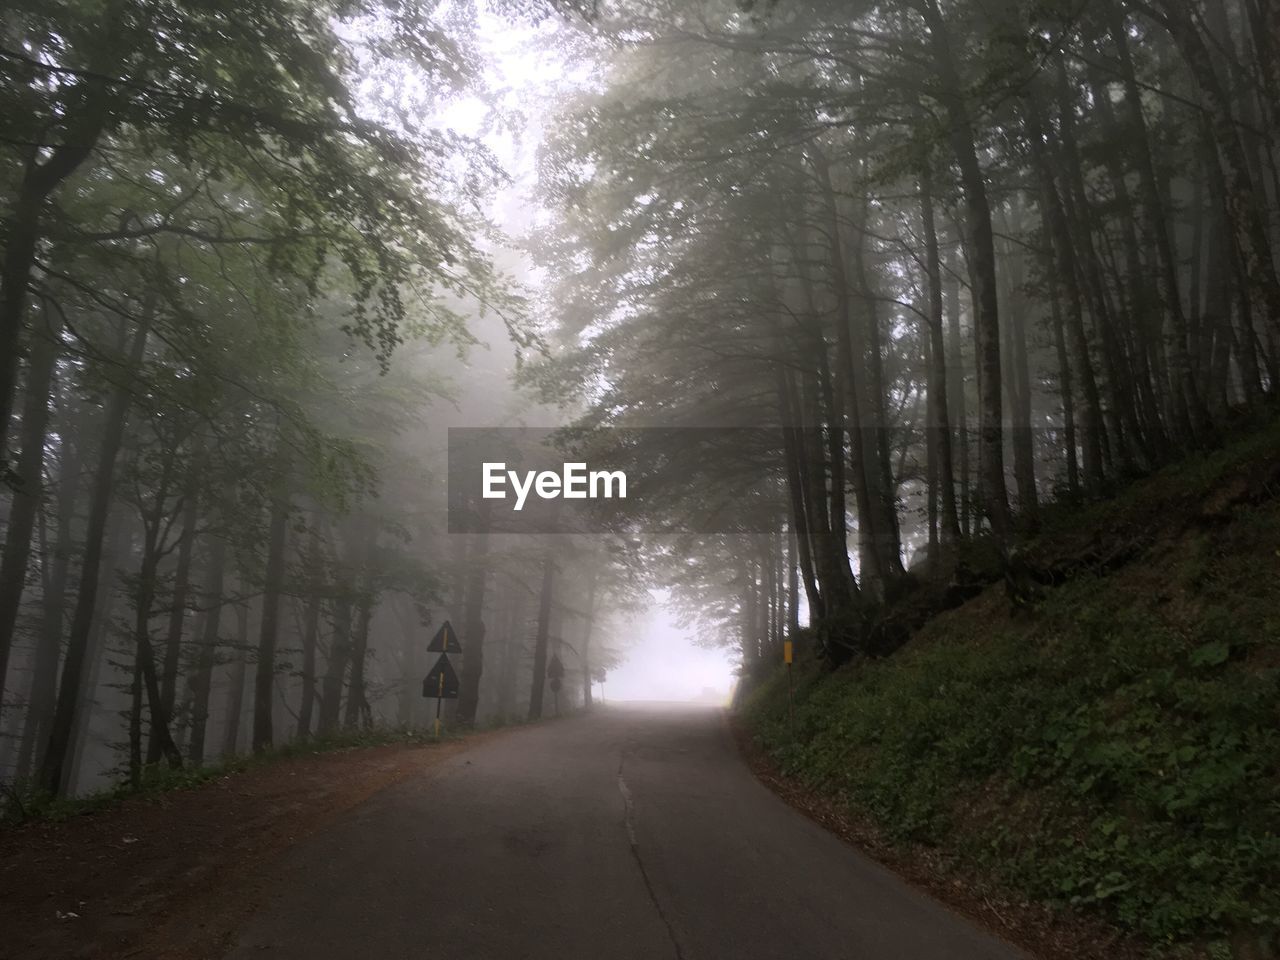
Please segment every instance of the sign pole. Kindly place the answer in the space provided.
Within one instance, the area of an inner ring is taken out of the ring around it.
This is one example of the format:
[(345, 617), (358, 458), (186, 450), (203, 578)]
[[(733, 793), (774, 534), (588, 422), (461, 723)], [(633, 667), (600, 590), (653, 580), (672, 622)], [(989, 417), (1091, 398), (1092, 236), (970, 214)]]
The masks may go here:
[(444, 686), (444, 675), (442, 671), (439, 681), (439, 691), (437, 697), (437, 707), (435, 721), (435, 738), (438, 740), (441, 728), (441, 708)]
[(448, 620), (446, 620), (427, 646), (428, 652), (439, 653), (439, 657), (423, 682), (423, 698), (430, 698), (434, 686), (437, 703), (434, 724), (434, 736), (438, 741), (442, 728), (441, 713), (443, 699), (456, 699), (459, 695), (459, 680), (449, 660), (449, 653), (462, 654), (462, 648)]

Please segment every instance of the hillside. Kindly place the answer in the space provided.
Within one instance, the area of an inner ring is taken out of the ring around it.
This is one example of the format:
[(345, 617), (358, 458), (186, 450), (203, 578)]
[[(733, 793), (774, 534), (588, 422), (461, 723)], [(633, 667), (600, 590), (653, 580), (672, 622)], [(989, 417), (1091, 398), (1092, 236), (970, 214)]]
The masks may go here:
[(1013, 604), (1003, 582), (930, 621), (898, 652), (883, 659), (861, 659), (831, 673), (802, 653), (796, 671), (794, 731), (789, 729), (786, 676), (779, 670), (743, 699), (743, 725), (791, 781), (873, 828), (891, 849), (923, 851), (950, 872), (999, 891), (1019, 891), (1009, 902), (1040, 904), (1120, 929), (1155, 956), (1273, 957), (1280, 942), (1280, 569), (1280, 428), (1276, 425), (1134, 484), (1113, 500), (1052, 518), (1024, 554), (1038, 581), (1029, 600)]

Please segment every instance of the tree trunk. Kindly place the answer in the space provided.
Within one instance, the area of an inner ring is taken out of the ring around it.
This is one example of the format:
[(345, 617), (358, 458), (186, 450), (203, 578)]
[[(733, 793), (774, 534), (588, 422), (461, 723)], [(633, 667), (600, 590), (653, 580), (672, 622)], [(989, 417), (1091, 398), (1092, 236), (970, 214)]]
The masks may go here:
[[(21, 431), (21, 448), (15, 471), (17, 483), (12, 493), (3, 553), (0, 559), (0, 694), (4, 690), (9, 657), (29, 566), (31, 540), (43, 492), (43, 468), (50, 399), (56, 363), (60, 350), (61, 323), (57, 322), (51, 329), (33, 337), (23, 408)], [(0, 433), (6, 422), (0, 420)]]
[(993, 227), (985, 177), (978, 159), (972, 123), (964, 95), (964, 86), (951, 47), (947, 26), (936, 0), (922, 0), (920, 7), (928, 28), (931, 49), (938, 69), (951, 142), (961, 176), (967, 214), (969, 265), (975, 311), (974, 321), (979, 383), (979, 451), (984, 507), (996, 539), (1002, 546), (1008, 543), (1010, 531), (1009, 507), (1004, 471), (999, 316)]
[[(126, 385), (119, 385), (112, 395), (104, 424), (85, 537), (79, 589), (68, 638), (68, 645), (50, 739), (40, 777), (41, 784), (50, 794), (59, 794), (63, 790), (65, 768), (71, 749), (79, 698), (80, 685), (97, 598), (98, 578), (103, 549), (103, 536), (110, 510), (116, 462), (123, 439), (125, 424), (130, 404), (130, 394)], [(154, 297), (145, 303), (126, 366), (127, 376), (135, 375), (143, 360), (154, 304)]]
[[(844, 460), (844, 436), (849, 435), (855, 468), (854, 485), (861, 534), (867, 534), (871, 525), (867, 487), (858, 474), (862, 463), (862, 431), (858, 428), (850, 340), (849, 294), (838, 235), (832, 238), (831, 262), (837, 301), (837, 367), (834, 377), (830, 368), (826, 339), (822, 332), (805, 250), (793, 239), (791, 254), (805, 303), (805, 340), (816, 368), (816, 389), (808, 389), (808, 378), (800, 383), (804, 396), (796, 405), (796, 420), (809, 427), (809, 436), (798, 436), (803, 450), (813, 456), (800, 467), (809, 515), (806, 525), (812, 536), (815, 572), (821, 591), (824, 610), (828, 615), (848, 605), (858, 592), (848, 561)], [(826, 196), (826, 212), (832, 224), (837, 220), (825, 157), (816, 149), (811, 156)], [(825, 421), (825, 458), (817, 438)], [(830, 470), (830, 484), (822, 478)]]
[(202, 601), (205, 606), (195, 669), (191, 682), (192, 698), (191, 733), (189, 759), (193, 767), (203, 766), (213, 668), (215, 663), (223, 602), (222, 598), (225, 570), (226, 542), (219, 537), (212, 540)]
[(1055, 350), (1058, 364), (1063, 428), (1063, 443), (1066, 462), (1067, 484), (1067, 496), (1072, 503), (1079, 498), (1079, 472), (1075, 423), (1074, 400), (1072, 393), (1072, 371), (1069, 363), (1059, 290), (1057, 280), (1051, 279), (1051, 305)]
[[(261, 621), (255, 677), (252, 749), (257, 754), (269, 748), (273, 742), (272, 703), (280, 603), (285, 567), (285, 554), (289, 508), (288, 497), (278, 489), (272, 500)], [(286, 483), (287, 468), (284, 464), (282, 439), (277, 440), (281, 444), (280, 467), (275, 481), (280, 487)]]
[(1194, 20), (1185, 0), (1154, 0), (1163, 14), (1163, 24), (1171, 35), (1205, 99), (1205, 114), (1212, 127), (1222, 165), (1227, 211), (1235, 231), (1236, 248), (1242, 261), (1252, 303), (1263, 310), (1265, 326), (1274, 331), (1280, 324), (1280, 285), (1263, 211), (1265, 196), (1255, 185), (1230, 97), (1214, 66), (1214, 56)]
[(926, 249), (926, 269), (929, 286), (928, 328), (929, 362), (927, 440), (931, 470), (937, 489), (937, 497), (930, 500), (941, 508), (940, 540), (943, 544), (952, 543), (961, 538), (955, 496), (955, 481), (948, 407), (949, 390), (948, 385), (946, 348), (944, 336), (944, 301), (941, 266), (933, 195), (932, 170), (926, 165), (920, 179), (920, 199)]
[(555, 560), (552, 549), (548, 547), (544, 558), (535, 641), (532, 682), (528, 716), (529, 720), (541, 719), (546, 675), (550, 620), (554, 589)]
[(78, 698), (80, 706), (73, 731), (65, 789), (68, 795), (77, 795), (83, 770), (85, 752), (91, 739), (94, 708), (98, 706), (102, 666), (108, 661), (109, 637), (114, 616), (122, 591), (118, 589), (117, 582), (126, 557), (131, 555), (133, 531), (124, 518), (113, 514), (108, 523), (108, 531), (105, 536), (104, 561), (100, 566), (98, 593), (100, 601), (94, 615), (86, 653), (86, 670), (82, 677)]
[(334, 601), (334, 629), (330, 644), (321, 694), (318, 730), (321, 734), (331, 733), (337, 726), (341, 712), (341, 698), (350, 651), (352, 623), (352, 603), (349, 597), (340, 594)]
[(5, 238), (5, 251), (0, 266), (0, 469), (8, 462), (6, 440), (16, 386), (20, 340), (25, 321), (31, 274), (41, 239), (45, 204), (50, 196), (91, 154), (108, 121), (108, 85), (101, 71), (80, 81), (79, 101), (62, 123), (68, 131), (66, 142), (47, 151), (42, 162), (34, 149), (30, 154), (12, 206), (12, 214), (1, 233)]
[(374, 573), (376, 534), (368, 536), (362, 564), (362, 582), (358, 604), (358, 612), (351, 653), (351, 677), (345, 714), (344, 725), (349, 729), (354, 729), (359, 725), (361, 717), (368, 719), (372, 716), (365, 694), (365, 662), (367, 658), (369, 634), (375, 601), (374, 590)]
[[(225, 709), (226, 720), (224, 728), (223, 747), (222, 752), (223, 756), (233, 756), (237, 753), (239, 744), (239, 732), (243, 714), (244, 698), (248, 670), (249, 624), (249, 608), (245, 603), (236, 604), (237, 622), (237, 657), (230, 673)], [(243, 591), (244, 585), (242, 580), (239, 587)]]
[[(182, 632), (185, 621), (194, 543), (198, 518), (198, 463), (193, 463), (184, 495), (182, 527), (174, 576), (174, 587), (165, 644), (161, 688), (161, 697), (167, 717), (173, 718), (176, 699), (176, 690), (181, 651)], [(148, 764), (158, 760), (162, 752), (160, 743), (153, 737), (148, 746)]]
[(969, 438), (962, 331), (960, 323), (961, 287), (958, 277), (952, 276), (948, 286), (949, 294), (946, 298), (948, 383), (951, 393), (949, 400), (949, 420), (955, 427), (955, 443), (958, 450), (959, 492), (959, 526), (961, 535), (967, 537), (971, 531), (970, 518), (970, 493)]
[(1063, 57), (1058, 56), (1056, 73), (1059, 111), (1059, 150), (1048, 150), (1050, 157), (1061, 158), (1060, 178), (1068, 222), (1075, 226), (1077, 261), (1082, 270), (1091, 312), (1102, 346), (1101, 353), (1109, 402), (1102, 411), (1109, 428), (1112, 449), (1120, 474), (1127, 476), (1134, 474), (1130, 446), (1149, 464), (1150, 458), (1136, 415), (1133, 386), (1134, 377), (1123, 351), (1101, 266), (1093, 236), (1095, 219), (1085, 188), (1083, 171), (1085, 167), (1077, 146), (1074, 115), (1073, 80), (1069, 77)]
[[(488, 574), (488, 533), (483, 531), (472, 536), (461, 642), (463, 646), (463, 658), (456, 718), (462, 724), (472, 724), (476, 720), (480, 697), (480, 685), (484, 667), (484, 649), (486, 629), (483, 617)], [(479, 518), (482, 531), (487, 528), (492, 500), (481, 500)]]
[(160, 521), (156, 518), (151, 530), (147, 531), (144, 540), (142, 565), (137, 578), (137, 593), (135, 597), (133, 695), (134, 699), (130, 738), (130, 782), (136, 787), (141, 776), (140, 747), (140, 731), (141, 695), (144, 687), (149, 708), (150, 737), (156, 748), (157, 759), (163, 755), (174, 769), (182, 766), (182, 760), (169, 730), (169, 717), (163, 702), (150, 633), (150, 624), (154, 603), (159, 555), (156, 527)]
[[(1080, 380), (1083, 405), (1081, 420), (1085, 493), (1094, 497), (1100, 492), (1103, 482), (1101, 435), (1103, 430), (1100, 397), (1094, 374), (1083, 317), (1083, 303), (1078, 280), (1079, 276), (1074, 244), (1044, 143), (1045, 132), (1038, 103), (1033, 95), (1027, 98), (1027, 130), (1031, 156), (1040, 184), (1041, 206), (1053, 250), (1056, 282), (1066, 296), (1066, 331), (1073, 356), (1075, 377)], [(1070, 385), (1063, 383), (1064, 391)]]
[(599, 565), (593, 562), (588, 591), (581, 648), (581, 662), (583, 687), (584, 707), (591, 708), (593, 701), (592, 693), (591, 644), (594, 627), (599, 576)]
[[(822, 180), (832, 212), (830, 226), (834, 282), (839, 306), (836, 321), (841, 329), (849, 328), (847, 345), (841, 347), (841, 372), (850, 379), (844, 395), (849, 406), (849, 426), (855, 457), (855, 485), (861, 480), (866, 486), (866, 513), (860, 516), (860, 530), (868, 533), (863, 542), (870, 550), (879, 587), (884, 594), (893, 594), (904, 573), (901, 556), (901, 538), (897, 515), (896, 486), (889, 458), (889, 434), (885, 406), (882, 338), (876, 293), (866, 261), (866, 199), (862, 201), (861, 214), (855, 227), (858, 236), (852, 245), (853, 266), (866, 317), (862, 337), (853, 338), (851, 305), (848, 296), (848, 278), (844, 267), (845, 253), (835, 194), (825, 171)], [(856, 358), (861, 356), (866, 376), (857, 377)], [(847, 365), (843, 362), (843, 351), (847, 349), (850, 355)]]
[(72, 526), (75, 505), (80, 485), (81, 447), (82, 439), (73, 444), (64, 439), (55, 506), (56, 516), (56, 536), (50, 573), (42, 595), (42, 628), (34, 668), (32, 687), (18, 767), (20, 774), (25, 777), (41, 766), (56, 700), (59, 662), (65, 624), (66, 595), (73, 549)]
[(801, 569), (811, 617), (822, 618), (824, 607), (815, 576), (812, 555), (812, 544), (808, 523), (804, 481), (801, 475), (802, 443), (800, 426), (794, 420), (791, 382), (782, 366), (775, 365), (775, 376), (782, 426), (783, 451), (791, 512), (791, 528), (797, 544), (796, 566)]
[(316, 655), (321, 607), (320, 584), (322, 559), (318, 542), (318, 535), (313, 528), (310, 535), (307, 564), (308, 568), (306, 605), (304, 617), (302, 644), (301, 695), (297, 727), (297, 737), (304, 740), (311, 735), (316, 689)]
[(1177, 277), (1178, 265), (1171, 235), (1161, 198), (1138, 82), (1130, 53), (1127, 31), (1119, 4), (1106, 3), (1110, 16), (1109, 31), (1118, 55), (1126, 102), (1137, 144), (1136, 155), (1139, 191), (1148, 233), (1156, 249), (1160, 290), (1171, 326), (1168, 342), (1170, 384), (1175, 427), (1182, 439), (1195, 439), (1199, 425), (1197, 421), (1199, 407), (1187, 351), (1187, 329)]

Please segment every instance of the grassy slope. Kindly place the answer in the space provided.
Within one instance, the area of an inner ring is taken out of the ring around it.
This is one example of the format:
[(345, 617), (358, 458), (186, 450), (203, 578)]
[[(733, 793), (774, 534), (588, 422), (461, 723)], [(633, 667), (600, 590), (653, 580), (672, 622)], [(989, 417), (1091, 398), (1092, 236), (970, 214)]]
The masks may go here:
[(871, 818), (890, 839), (935, 845), (965, 867), (1033, 900), (1078, 907), (1149, 939), (1161, 954), (1177, 955), (1186, 944), (1213, 955), (1272, 956), (1280, 943), (1280, 467), (1280, 429), (1273, 427), (1212, 455), (1162, 472), (1103, 505), (1053, 518), (1029, 554), (1039, 560), (1085, 555), (1096, 560), (1014, 615), (1001, 585), (933, 620), (900, 652), (885, 660), (859, 661), (831, 674), (810, 663), (799, 668), (794, 742), (788, 732), (785, 680), (780, 672), (754, 691), (742, 706), (747, 726), (785, 772)]

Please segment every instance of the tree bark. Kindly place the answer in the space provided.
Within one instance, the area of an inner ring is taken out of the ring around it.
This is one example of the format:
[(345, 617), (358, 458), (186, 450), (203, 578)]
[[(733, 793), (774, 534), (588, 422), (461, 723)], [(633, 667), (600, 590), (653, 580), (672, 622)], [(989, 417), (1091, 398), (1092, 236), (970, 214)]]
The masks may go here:
[(372, 723), (371, 711), (366, 694), (365, 666), (374, 605), (371, 576), (368, 576), (358, 604), (358, 614), (353, 639), (351, 658), (351, 675), (344, 721), (345, 728), (354, 729), (363, 721), (367, 725)]
[(993, 227), (985, 177), (977, 156), (972, 123), (960, 73), (949, 40), (948, 27), (936, 0), (920, 0), (919, 7), (926, 23), (940, 83), (939, 94), (947, 115), (948, 131), (961, 176), (967, 214), (969, 264), (975, 310), (974, 322), (979, 382), (979, 450), (984, 508), (998, 544), (1007, 545), (1010, 533), (1010, 515), (1004, 470), (999, 316)]
[(528, 715), (528, 719), (533, 720), (541, 718), (546, 674), (551, 611), (554, 593), (555, 560), (552, 549), (548, 547), (544, 556), (535, 642), (531, 691)]
[(960, 320), (961, 308), (961, 285), (958, 277), (952, 275), (948, 285), (949, 293), (946, 297), (948, 383), (951, 393), (949, 400), (949, 418), (955, 429), (955, 447), (958, 451), (959, 491), (958, 511), (960, 535), (967, 537), (970, 532), (970, 493), (969, 438), (963, 342)]
[(1119, 59), (1121, 76), (1125, 90), (1125, 99), (1137, 145), (1136, 155), (1139, 191), (1148, 233), (1156, 249), (1160, 291), (1172, 328), (1167, 339), (1170, 383), (1175, 429), (1182, 439), (1195, 439), (1198, 431), (1198, 402), (1187, 353), (1187, 328), (1177, 276), (1178, 264), (1167, 219), (1161, 199), (1154, 161), (1123, 15), (1118, 4), (1106, 3), (1106, 8), (1110, 16), (1109, 31)]
[(334, 628), (330, 643), (321, 694), (318, 729), (321, 734), (331, 733), (337, 726), (341, 712), (341, 698), (350, 651), (352, 624), (352, 603), (349, 597), (340, 594), (334, 601)]
[[(1032, 95), (1026, 99), (1027, 132), (1031, 156), (1040, 185), (1041, 206), (1054, 255), (1056, 283), (1066, 295), (1066, 330), (1073, 357), (1075, 377), (1080, 381), (1083, 405), (1081, 419), (1084, 483), (1085, 493), (1095, 497), (1104, 485), (1101, 438), (1103, 429), (1100, 396), (1095, 379), (1083, 317), (1083, 303), (1078, 280), (1079, 274), (1074, 245), (1044, 142), (1044, 126), (1038, 104)], [(1070, 383), (1063, 383), (1063, 390), (1069, 389)]]
[(50, 149), (41, 161), (38, 151), (31, 151), (13, 203), (11, 217), (1, 233), (5, 238), (5, 251), (0, 266), (0, 468), (8, 461), (6, 441), (16, 385), (20, 342), (25, 321), (31, 273), (43, 235), (45, 205), (51, 195), (92, 153), (109, 120), (109, 88), (100, 73), (82, 81), (78, 101), (63, 122), (68, 131), (65, 142)]
[[(463, 658), (456, 720), (464, 724), (472, 724), (476, 720), (480, 697), (480, 687), (484, 666), (484, 650), (486, 628), (483, 617), (488, 575), (488, 532), (481, 532), (472, 536), (464, 609), (462, 641), (463, 645)], [(484, 499), (479, 509), (480, 526), (482, 531), (487, 528), (492, 501)]]
[(322, 556), (319, 548), (318, 535), (314, 529), (310, 534), (307, 561), (307, 594), (303, 628), (302, 643), (301, 695), (297, 727), (297, 738), (306, 739), (311, 735), (316, 693), (316, 655), (321, 607), (321, 572)]
[(65, 624), (66, 595), (73, 550), (72, 527), (75, 505), (80, 486), (81, 446), (85, 441), (81, 438), (69, 443), (65, 437), (62, 444), (62, 458), (55, 501), (56, 530), (50, 574), (42, 593), (42, 628), (34, 668), (31, 693), (18, 766), (19, 774), (25, 777), (41, 766), (57, 695), (58, 670)]
[[(289, 508), (288, 498), (282, 489), (277, 489), (272, 499), (268, 539), (268, 551), (265, 574), (262, 612), (255, 677), (252, 750), (259, 754), (273, 745), (272, 702), (280, 604), (285, 568), (285, 554)], [(283, 454), (283, 439), (277, 438), (280, 447), (278, 458), (280, 468), (274, 481), (279, 488), (285, 486), (288, 469)]]
[[(249, 644), (249, 608), (245, 603), (236, 604), (237, 622), (237, 656), (230, 673), (225, 708), (226, 723), (225, 721), (222, 752), (224, 756), (233, 756), (238, 752), (240, 727), (243, 715), (244, 698), (248, 669), (247, 655)], [(239, 588), (243, 591), (244, 585), (242, 580)]]
[[(177, 680), (181, 657), (181, 643), (186, 616), (193, 551), (198, 520), (200, 460), (198, 456), (191, 468), (184, 494), (182, 529), (174, 575), (174, 586), (164, 652), (161, 693), (166, 712), (173, 718), (176, 699)], [(149, 746), (148, 763), (158, 759), (157, 745), (153, 743)]]
[[(50, 330), (33, 337), (23, 408), (21, 432), (21, 448), (16, 467), (17, 486), (13, 491), (3, 552), (0, 558), (0, 694), (4, 690), (9, 657), (29, 567), (31, 539), (43, 494), (43, 469), (51, 390), (60, 346), (61, 323), (57, 322)], [(0, 421), (0, 433), (5, 422)]]
[(191, 680), (192, 700), (191, 732), (189, 756), (192, 767), (203, 766), (209, 711), (209, 702), (213, 669), (215, 664), (223, 603), (222, 598), (225, 572), (226, 542), (219, 536), (212, 540), (202, 601), (205, 608), (202, 623), (195, 670)]
[(599, 577), (599, 564), (593, 561), (588, 591), (581, 648), (581, 655), (584, 707), (588, 708), (592, 707), (592, 684), (590, 652), (594, 626), (596, 601)]
[[(79, 698), (80, 685), (97, 598), (98, 578), (103, 549), (103, 536), (110, 510), (115, 470), (131, 399), (128, 387), (121, 383), (113, 393), (104, 424), (85, 537), (79, 590), (68, 637), (68, 645), (49, 742), (40, 776), (41, 786), (51, 794), (59, 794), (64, 787), (65, 768), (71, 749)], [(126, 367), (128, 377), (136, 374), (142, 363), (155, 303), (152, 297), (144, 305), (140, 322), (134, 336)]]
[(946, 349), (944, 334), (944, 299), (940, 256), (933, 195), (932, 171), (926, 164), (920, 179), (920, 199), (926, 251), (926, 269), (929, 287), (928, 330), (929, 364), (927, 433), (930, 464), (936, 465), (930, 472), (936, 477), (937, 495), (935, 500), (941, 511), (940, 542), (945, 545), (959, 540), (960, 532), (955, 495), (955, 480), (948, 405), (949, 395)]

